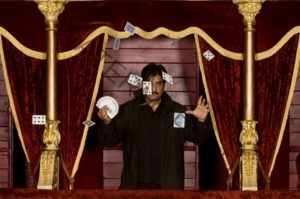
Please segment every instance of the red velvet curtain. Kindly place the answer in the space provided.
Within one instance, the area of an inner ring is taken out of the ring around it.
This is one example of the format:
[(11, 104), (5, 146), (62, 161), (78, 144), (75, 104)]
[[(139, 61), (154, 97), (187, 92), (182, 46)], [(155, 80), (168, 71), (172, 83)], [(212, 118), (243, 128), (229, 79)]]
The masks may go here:
[[(91, 100), (94, 89), (100, 63), (103, 43), (103, 35), (101, 35), (90, 42), (86, 48), (76, 56), (63, 60), (58, 60), (58, 96), (59, 128), (61, 136), (60, 150), (62, 163), (66, 166), (66, 170), (60, 180), (61, 184), (60, 188), (65, 189), (69, 189), (69, 182), (68, 178), (73, 168), (83, 136), (84, 125), (82, 124), (87, 118), (88, 112), (91, 104)], [(11, 43), (4, 39), (4, 51), (9, 81), (15, 107), (26, 149), (32, 170), (40, 163), (38, 161), (43, 147), (42, 138), (44, 130), (44, 126), (31, 125), (31, 119), (33, 114), (45, 114), (45, 105), (46, 87), (45, 83), (46, 77), (46, 62), (43, 60), (39, 60), (26, 56), (15, 48)]]
[[(63, 155), (68, 171), (71, 172), (73, 168), (74, 164), (82, 138), (84, 125), (81, 123), (86, 120), (91, 102), (92, 96), (95, 86), (96, 78), (98, 73), (103, 44), (103, 39), (104, 35), (102, 34), (91, 42), (80, 54), (65, 60), (58, 61), (58, 91), (59, 101), (58, 99), (59, 107), (59, 119), (61, 123), (60, 127), (61, 137), (60, 149)], [(62, 188), (68, 188), (68, 182), (66, 179), (63, 183)]]
[(210, 61), (203, 57), (202, 57), (207, 86), (215, 118), (217, 129), (220, 139), (221, 144), (223, 145), (224, 152), (231, 170), (239, 159), (239, 136), (241, 129), (241, 97), (241, 67), (243, 63), (242, 61), (234, 60), (223, 56), (207, 43), (206, 41), (199, 37), (199, 44), (202, 54), (208, 50), (214, 55), (214, 58)]
[[(257, 62), (256, 85), (258, 116), (257, 120), (258, 122), (257, 129), (259, 137), (259, 141), (258, 145), (260, 158), (263, 166), (262, 171), (268, 173), (270, 172), (272, 161), (275, 156), (275, 150), (279, 140), (279, 135), (281, 127), (286, 123), (283, 120), (284, 112), (287, 105), (287, 101), (293, 73), (298, 41), (298, 36), (294, 36), (274, 55), (269, 58)], [(242, 120), (241, 115), (241, 69), (243, 62), (232, 60), (221, 55), (202, 39), (199, 37), (199, 43), (202, 53), (208, 50), (212, 52), (215, 56), (210, 62), (203, 57), (203, 62), (205, 75), (215, 117), (217, 128), (221, 143), (224, 149), (224, 153), (228, 161), (230, 168), (233, 170), (239, 158), (239, 135), (242, 128), (240, 121)]]
[(257, 96), (257, 118), (258, 122), (257, 126), (257, 130), (259, 137), (258, 147), (260, 156), (264, 169), (268, 174), (270, 171), (272, 162), (279, 137), (280, 130), (284, 122), (283, 119), (284, 113), (286, 108), (291, 84), (295, 61), (298, 43), (298, 35), (295, 35), (274, 55), (266, 59), (257, 62), (257, 69), (256, 78), (257, 84), (256, 88)]
[[(26, 148), (32, 171), (34, 170), (38, 163), (43, 146), (42, 137), (44, 130), (44, 126), (40, 125), (32, 125), (32, 115), (36, 114), (41, 115), (45, 115), (46, 77), (46, 61), (32, 58), (25, 55), (4, 38), (2, 38), (3, 42), (3, 47), (8, 77), (14, 105), (16, 113), (18, 117), (16, 118), (19, 122), (20, 128), (22, 132), (23, 142)], [(35, 175), (35, 179), (37, 179), (37, 175)]]

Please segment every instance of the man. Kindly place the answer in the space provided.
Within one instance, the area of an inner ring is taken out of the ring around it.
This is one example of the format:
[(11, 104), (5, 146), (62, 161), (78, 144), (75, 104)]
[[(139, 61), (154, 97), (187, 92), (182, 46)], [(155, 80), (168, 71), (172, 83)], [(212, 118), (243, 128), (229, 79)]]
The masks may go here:
[(143, 89), (136, 91), (134, 99), (125, 103), (120, 106), (118, 114), (112, 120), (107, 114), (109, 110), (106, 105), (99, 110), (98, 115), (102, 121), (98, 129), (99, 138), (101, 143), (106, 146), (114, 146), (122, 142), (123, 146), (123, 166), (120, 189), (184, 189), (184, 145), (185, 141), (190, 141), (198, 144), (202, 144), (212, 131), (212, 126), (208, 115), (209, 109), (208, 105), (202, 97), (199, 98), (197, 106), (194, 110), (186, 110), (186, 107), (172, 100), (170, 96), (164, 91), (165, 81), (163, 78), (163, 73), (167, 73), (165, 68), (161, 65), (150, 63), (143, 68), (141, 74), (143, 81), (147, 81), (151, 82), (152, 92), (150, 95), (143, 94)]

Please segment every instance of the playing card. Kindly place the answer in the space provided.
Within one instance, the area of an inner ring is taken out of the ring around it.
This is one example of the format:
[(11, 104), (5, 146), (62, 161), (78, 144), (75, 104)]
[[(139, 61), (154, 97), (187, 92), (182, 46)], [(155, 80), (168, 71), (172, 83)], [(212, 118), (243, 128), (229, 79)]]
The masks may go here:
[(93, 126), (94, 124), (95, 126), (95, 122), (94, 122), (90, 120), (87, 120), (85, 121), (81, 124), (87, 125), (89, 127)]
[(134, 27), (131, 23), (127, 22), (124, 28), (124, 30), (130, 34), (132, 37), (135, 33), (135, 25)]
[(172, 84), (173, 84), (173, 80), (172, 76), (162, 71), (162, 75), (164, 80), (169, 83)]
[(128, 80), (128, 83), (135, 86), (139, 86), (140, 87), (142, 83), (142, 77), (136, 76), (138, 75), (131, 74)]
[(115, 38), (113, 46), (113, 50), (118, 50), (120, 46), (120, 38)]
[(175, 112), (174, 115), (174, 120), (173, 127), (176, 128), (184, 128), (185, 126), (185, 113), (179, 113)]
[(208, 50), (204, 52), (203, 55), (208, 61), (212, 60), (215, 56), (214, 55), (211, 51)]
[(45, 125), (46, 123), (46, 115), (33, 115), (32, 118), (32, 124), (37, 125)]
[(150, 81), (143, 81), (143, 94), (146, 95), (151, 95), (152, 93), (152, 86)]
[(100, 101), (98, 100), (96, 104), (96, 108), (97, 106), (99, 109), (103, 107), (100, 107)]

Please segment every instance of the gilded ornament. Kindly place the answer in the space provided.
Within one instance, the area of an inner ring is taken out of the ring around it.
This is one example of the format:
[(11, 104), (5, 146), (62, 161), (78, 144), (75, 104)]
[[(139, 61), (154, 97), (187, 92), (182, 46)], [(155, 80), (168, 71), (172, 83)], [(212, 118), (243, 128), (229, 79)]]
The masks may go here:
[(35, 0), (35, 1), (38, 5), (39, 10), (43, 13), (47, 22), (54, 22), (56, 23), (58, 19), (59, 14), (63, 12), (64, 8), (64, 5), (70, 0)]

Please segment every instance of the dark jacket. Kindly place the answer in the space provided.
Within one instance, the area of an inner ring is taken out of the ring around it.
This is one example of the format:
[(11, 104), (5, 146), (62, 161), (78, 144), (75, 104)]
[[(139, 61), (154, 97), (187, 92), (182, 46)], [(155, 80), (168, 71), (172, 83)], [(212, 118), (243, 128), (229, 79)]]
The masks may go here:
[[(201, 145), (207, 138), (212, 131), (211, 123), (209, 118), (203, 123), (198, 122), (194, 116), (186, 114), (185, 117), (185, 124), (184, 128), (174, 128), (174, 113), (185, 113), (186, 107), (172, 100), (165, 92), (162, 97), (161, 103), (156, 112), (158, 112), (158, 121), (155, 128), (159, 136), (159, 146), (160, 150), (161, 172), (161, 189), (184, 189), (184, 145), (185, 141), (190, 141)], [(101, 124), (98, 130), (99, 139), (102, 144), (109, 147), (115, 146), (121, 142), (123, 145), (123, 166), (120, 189), (137, 189), (137, 165), (138, 161), (137, 154), (137, 138), (141, 130), (143, 130), (143, 124), (148, 121), (143, 121), (143, 111), (145, 111), (145, 106), (151, 108), (147, 105), (141, 105), (145, 102), (141, 91), (138, 91), (136, 98), (124, 104), (119, 107), (119, 112), (109, 125)]]

